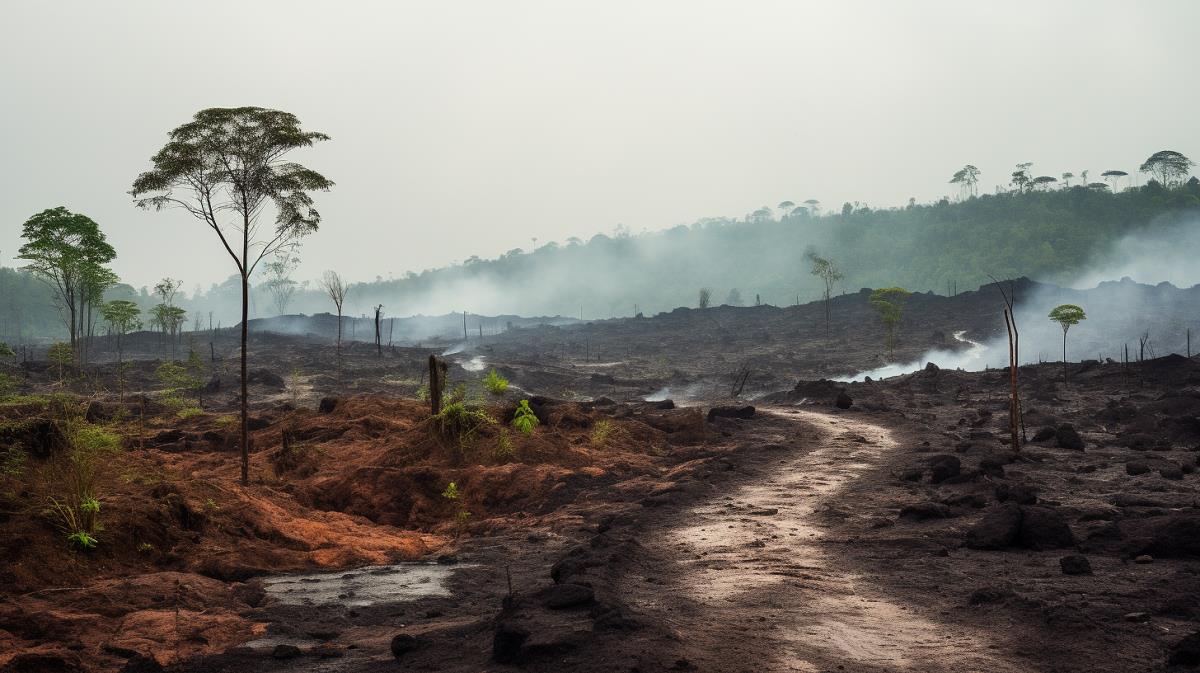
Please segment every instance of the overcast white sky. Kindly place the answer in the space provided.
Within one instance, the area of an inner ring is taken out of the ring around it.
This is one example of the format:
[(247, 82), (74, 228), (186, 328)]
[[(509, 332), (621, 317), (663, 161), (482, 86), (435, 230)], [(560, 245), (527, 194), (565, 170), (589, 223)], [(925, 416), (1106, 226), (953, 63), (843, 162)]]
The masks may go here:
[(301, 277), (315, 277), (328, 267), (360, 281), (531, 245), (612, 230), (620, 222), (634, 232), (664, 228), (708, 216), (741, 216), (762, 205), (816, 198), (831, 208), (853, 199), (884, 207), (948, 194), (947, 178), (966, 161), (981, 167), (986, 189), (1005, 181), (1014, 163), (1033, 160), (1038, 175), (1119, 168), (1132, 172), (1147, 155), (1165, 147), (1200, 156), (1197, 120), (1200, 1), (900, 2), (699, 1), (505, 2), (92, 2), (6, 2), (0, 29), (0, 264), (13, 265), (21, 222), (38, 211), (61, 204), (97, 219), (119, 252), (115, 270), (137, 287), (167, 275), (206, 287), (234, 270), (211, 232), (182, 212), (150, 213), (135, 210), (126, 191), (171, 130), (204, 107), (254, 105), (286, 109), (333, 140), (293, 157), (338, 182), (333, 192), (316, 196), (325, 223), (304, 245)]

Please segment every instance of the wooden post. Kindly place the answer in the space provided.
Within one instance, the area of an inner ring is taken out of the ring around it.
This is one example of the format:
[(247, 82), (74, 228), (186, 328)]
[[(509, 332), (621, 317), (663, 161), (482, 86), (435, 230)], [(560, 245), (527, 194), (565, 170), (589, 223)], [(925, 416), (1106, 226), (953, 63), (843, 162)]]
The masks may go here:
[(465, 310), (463, 313), (463, 322), (464, 342), (467, 342), (469, 340), (467, 326), (467, 313)]
[(429, 375), (429, 395), (431, 414), (436, 416), (440, 413), (442, 400), (442, 389), (443, 383), (440, 364), (436, 355), (430, 354), (428, 361)]

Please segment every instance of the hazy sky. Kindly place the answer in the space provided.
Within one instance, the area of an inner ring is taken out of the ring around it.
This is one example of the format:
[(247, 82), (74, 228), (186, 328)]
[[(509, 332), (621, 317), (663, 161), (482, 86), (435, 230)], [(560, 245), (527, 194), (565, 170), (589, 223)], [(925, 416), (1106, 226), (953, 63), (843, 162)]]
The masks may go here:
[(167, 275), (183, 279), (187, 290), (228, 277), (234, 268), (211, 232), (182, 212), (150, 213), (135, 210), (126, 191), (171, 130), (204, 107), (254, 105), (295, 112), (307, 128), (328, 133), (332, 141), (293, 156), (337, 182), (333, 192), (317, 195), (323, 230), (306, 240), (301, 278), (335, 268), (356, 281), (397, 274), (548, 241), (609, 231), (621, 222), (633, 232), (663, 228), (709, 216), (741, 216), (762, 205), (816, 198), (831, 209), (850, 199), (886, 207), (951, 193), (945, 181), (964, 162), (980, 166), (987, 190), (1004, 181), (1016, 162), (1033, 161), (1036, 174), (1123, 169), (1132, 172), (1147, 155), (1165, 147), (1200, 156), (1197, 126), (1200, 1), (932, 2), (667, 1), (539, 2), (97, 2), (6, 2), (0, 30), (0, 185), (0, 263), (12, 265), (21, 223), (35, 212), (61, 204), (97, 219), (118, 251), (115, 271), (137, 287)]

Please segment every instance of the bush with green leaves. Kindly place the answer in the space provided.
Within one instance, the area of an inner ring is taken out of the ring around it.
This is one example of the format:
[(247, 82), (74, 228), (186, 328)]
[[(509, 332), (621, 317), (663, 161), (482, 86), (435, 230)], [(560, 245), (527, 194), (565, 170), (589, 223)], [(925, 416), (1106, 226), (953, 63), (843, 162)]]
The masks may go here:
[(456, 505), (454, 517), (456, 536), (463, 533), (470, 518), (470, 513), (461, 499), (461, 494), (455, 482), (450, 482), (442, 493), (442, 497), (450, 501)]
[(485, 409), (471, 407), (463, 400), (459, 399), (445, 404), (439, 413), (433, 419), (441, 433), (445, 436), (458, 438), (460, 448), (465, 448), (474, 438), (480, 429), (495, 422)]
[(89, 423), (83, 419), (77, 404), (62, 401), (56, 412), (59, 418), (56, 422), (68, 444), (68, 450), (56, 458), (50, 473), (56, 493), (48, 498), (47, 514), (65, 535), (71, 545), (84, 551), (94, 548), (99, 542), (97, 534), (102, 528), (99, 519), (101, 505), (96, 493), (102, 473), (121, 449), (121, 438), (106, 428)]
[(491, 369), (483, 379), (483, 384), (487, 391), (494, 395), (503, 395), (507, 390), (509, 385), (509, 381), (498, 373), (495, 369)]
[(512, 458), (515, 454), (515, 449), (511, 437), (507, 428), (501, 427), (498, 434), (497, 443), (494, 454), (497, 459), (502, 460), (507, 460)]
[(604, 446), (611, 437), (616, 428), (612, 421), (607, 419), (601, 419), (595, 423), (590, 435), (590, 440), (592, 445), (598, 447)]
[(530, 407), (528, 400), (521, 400), (516, 408), (512, 422), (512, 426), (520, 432), (526, 435), (531, 435), (540, 422), (535, 413)]

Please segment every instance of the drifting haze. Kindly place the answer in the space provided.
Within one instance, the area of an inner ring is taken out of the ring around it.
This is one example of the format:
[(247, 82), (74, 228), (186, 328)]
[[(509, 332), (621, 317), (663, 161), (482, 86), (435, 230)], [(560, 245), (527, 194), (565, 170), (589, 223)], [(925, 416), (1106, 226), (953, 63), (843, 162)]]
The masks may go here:
[(968, 161), (983, 169), (982, 192), (1005, 181), (1014, 163), (1034, 160), (1036, 174), (1119, 168), (1132, 172), (1149, 152), (1169, 146), (1194, 155), (1192, 111), (1200, 105), (1200, 88), (1188, 86), (1200, 49), (1192, 34), (1200, 19), (1198, 3), (1105, 1), (981, 3), (612, 2), (591, 4), (550, 2), (376, 3), (264, 2), (167, 3), (147, 1), (11, 4), (0, 27), (0, 72), (5, 94), (0, 170), (0, 255), (11, 265), (21, 221), (58, 204), (96, 218), (119, 253), (114, 269), (134, 287), (168, 276), (182, 278), (188, 290), (223, 280), (233, 267), (209, 232), (182, 213), (147, 213), (134, 210), (126, 191), (171, 129), (205, 106), (259, 105), (287, 110), (334, 140), (294, 157), (338, 182), (332, 193), (316, 195), (325, 226), (305, 244), (299, 278), (313, 278), (332, 267), (354, 281), (393, 276), (469, 258), (624, 227), (636, 233), (713, 216), (740, 216), (762, 205), (817, 198), (830, 210), (849, 200), (887, 206), (949, 194), (949, 173)]

